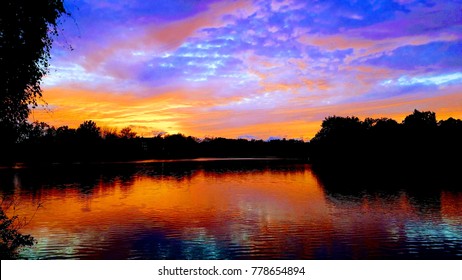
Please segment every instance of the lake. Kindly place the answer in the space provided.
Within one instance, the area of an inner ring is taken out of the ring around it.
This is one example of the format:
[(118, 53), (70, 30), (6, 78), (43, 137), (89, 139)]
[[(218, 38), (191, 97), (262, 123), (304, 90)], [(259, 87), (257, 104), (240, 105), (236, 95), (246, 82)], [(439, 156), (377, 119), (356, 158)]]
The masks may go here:
[(200, 159), (194, 160), (151, 161), (124, 163), (54, 165), (0, 169), (0, 191), (2, 196), (16, 199), (18, 214), (31, 222), (21, 230), (35, 237), (38, 244), (21, 252), (20, 257), (28, 259), (462, 259), (462, 190), (442, 183), (418, 183), (377, 177), (373, 180), (336, 177), (325, 179), (317, 175), (308, 164), (285, 160)]

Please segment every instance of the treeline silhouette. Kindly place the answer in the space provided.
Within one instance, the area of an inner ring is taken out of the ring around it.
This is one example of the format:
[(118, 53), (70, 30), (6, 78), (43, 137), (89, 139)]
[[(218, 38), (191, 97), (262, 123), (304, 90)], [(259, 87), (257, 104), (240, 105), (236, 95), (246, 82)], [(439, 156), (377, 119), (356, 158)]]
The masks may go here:
[(119, 131), (112, 129), (101, 129), (94, 121), (85, 121), (76, 129), (63, 126), (56, 128), (42, 122), (27, 123), (18, 130), (17, 142), (12, 143), (7, 136), (0, 137), (0, 146), (3, 150), (0, 162), (66, 162), (115, 161), (153, 159), (166, 159), (212, 157), (274, 157), (302, 159), (311, 163), (319, 170), (349, 170), (354, 169), (368, 171), (392, 169), (396, 171), (422, 170), (438, 168), (444, 169), (461, 167), (462, 149), (462, 121), (454, 118), (438, 121), (434, 112), (416, 110), (400, 123), (392, 119), (386, 118), (360, 120), (356, 117), (329, 116), (323, 121), (320, 130), (310, 142), (292, 139), (284, 139), (267, 141), (259, 140), (212, 138), (201, 139), (180, 134), (161, 134), (148, 138), (139, 137), (129, 126)]
[(56, 128), (42, 122), (29, 123), (21, 128), (18, 143), (12, 144), (5, 150), (3, 160), (15, 162), (44, 162), (109, 161), (137, 160), (148, 159), (166, 159), (212, 157), (273, 157), (296, 158), (308, 158), (308, 144), (301, 140), (287, 139), (266, 141), (258, 140), (215, 138), (201, 139), (180, 134), (160, 134), (154, 137), (147, 138), (139, 137), (129, 127), (123, 128), (120, 132), (110, 129), (101, 129), (94, 121), (85, 121), (76, 130), (65, 126)]
[(344, 170), (348, 172), (352, 170), (372, 172), (377, 171), (383, 174), (384, 170), (406, 173), (418, 171), (423, 176), (425, 172), (438, 169), (442, 170), (453, 171), (461, 167), (462, 149), (462, 120), (451, 118), (437, 122), (435, 112), (414, 110), (412, 114), (408, 115), (401, 123), (389, 118), (382, 118), (378, 119), (368, 118), (362, 121), (356, 117), (342, 117), (332, 116), (325, 119), (322, 124), (321, 129), (310, 142), (310, 160), (319, 171)]

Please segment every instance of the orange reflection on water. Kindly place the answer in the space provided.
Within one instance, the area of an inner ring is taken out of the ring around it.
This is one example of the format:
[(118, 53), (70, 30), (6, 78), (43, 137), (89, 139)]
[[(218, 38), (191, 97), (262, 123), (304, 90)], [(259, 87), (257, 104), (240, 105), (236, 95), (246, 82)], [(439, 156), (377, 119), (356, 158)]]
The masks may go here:
[(460, 221), (462, 218), (462, 193), (446, 192), (442, 192), (441, 197), (441, 214), (444, 219), (447, 219), (451, 221)]
[[(85, 191), (77, 187), (57, 188), (40, 188), (33, 196), (24, 194), (22, 200), (36, 201), (39, 196), (43, 204), (26, 230), (39, 239), (38, 250), (48, 250), (45, 240), (54, 239), (54, 243), (60, 244), (77, 257), (89, 257), (79, 254), (86, 254), (74, 249), (106, 242), (135, 239), (137, 234), (142, 235), (149, 231), (160, 231), (166, 238), (198, 242), (230, 243), (248, 255), (265, 256), (264, 248), (272, 248), (272, 255), (279, 250), (282, 255), (287, 248), (294, 245), (288, 244), (287, 236), (292, 235), (298, 240), (310, 241), (304, 232), (307, 227), (326, 232), (332, 227), (329, 212), (321, 186), (309, 169), (303, 167), (297, 170), (287, 171), (261, 170), (257, 171), (213, 172), (198, 169), (188, 176), (178, 178), (171, 176), (136, 176), (129, 185), (116, 180), (111, 182), (100, 181), (93, 189)], [(22, 211), (31, 213), (35, 204), (31, 203)], [(130, 257), (130, 252), (121, 253), (121, 258)], [(315, 240), (327, 236), (313, 236)], [(303, 254), (308, 255), (312, 254), (308, 249)], [(74, 236), (70, 245), (70, 236)]]
[(459, 193), (435, 191), (425, 195), (419, 191), (396, 189), (381, 190), (377, 189), (363, 190), (345, 189), (341, 180), (340, 186), (322, 185), (307, 164), (289, 168), (250, 167), (229, 169), (219, 167), (208, 169), (198, 163), (194, 165), (169, 167), (165, 165), (142, 166), (122, 175), (95, 174), (81, 179), (53, 178), (53, 171), (48, 174), (53, 179), (43, 182), (21, 183), (21, 174), (17, 175), (14, 191), (21, 200), (20, 216), (31, 216), (38, 202), (44, 204), (24, 231), (37, 238), (38, 243), (34, 248), (24, 251), (22, 256), (28, 258), (63, 258), (116, 259), (139, 258), (160, 259), (287, 258), (292, 259), (315, 258), (367, 259), (423, 256), (462, 257), (462, 217), (461, 213), (462, 197)]

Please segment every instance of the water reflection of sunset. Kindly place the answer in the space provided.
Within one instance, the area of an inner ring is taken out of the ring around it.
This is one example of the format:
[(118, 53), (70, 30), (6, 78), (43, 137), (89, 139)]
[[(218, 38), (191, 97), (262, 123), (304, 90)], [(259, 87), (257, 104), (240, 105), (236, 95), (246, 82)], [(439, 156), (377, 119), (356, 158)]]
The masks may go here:
[[(253, 172), (245, 171), (218, 173), (201, 170), (195, 172), (190, 176), (179, 178), (169, 176), (147, 177), (138, 177), (128, 186), (119, 180), (108, 182), (101, 182), (89, 193), (83, 193), (77, 188), (43, 188), (39, 190), (43, 205), (27, 229), (35, 236), (47, 235), (49, 239), (55, 233), (62, 244), (69, 242), (66, 236), (76, 234), (79, 249), (82, 244), (92, 244), (125, 238), (131, 238), (148, 230), (161, 230), (166, 238), (188, 240), (192, 242), (207, 242), (213, 240), (230, 242), (235, 246), (259, 254), (259, 247), (269, 247), (279, 243), (282, 251), (287, 235), (301, 233), (299, 229), (300, 225), (308, 226), (316, 224), (316, 227), (331, 227), (322, 189), (309, 169), (302, 168), (291, 172), (275, 172), (267, 170)], [(43, 240), (39, 239), (38, 249), (44, 245)], [(286, 232), (279, 237), (275, 235), (275, 231), (280, 234)], [(126, 251), (124, 257), (129, 257), (130, 253)], [(23, 209), (27, 212), (33, 209)]]
[[(170, 258), (218, 259), (229, 258), (393, 258), (399, 256), (442, 256), (456, 257), (462, 253), (462, 248), (456, 245), (462, 238), (457, 232), (462, 229), (462, 218), (456, 207), (462, 203), (461, 195), (443, 191), (441, 198), (427, 197), (402, 190), (345, 192), (333, 191), (318, 180), (308, 165), (293, 165), (289, 168), (278, 166), (269, 168), (266, 164), (232, 167), (201, 163), (165, 163), (140, 165), (121, 174), (117, 172), (95, 172), (79, 180), (70, 175), (55, 178), (53, 174), (45, 181), (35, 182), (20, 180), (34, 176), (17, 173), (14, 193), (21, 198), (21, 215), (31, 215), (38, 201), (43, 204), (25, 230), (39, 240), (34, 248), (22, 252), (25, 258), (85, 258), (108, 259), (145, 258), (157, 259)], [(443, 242), (450, 246), (442, 251), (431, 251)], [(417, 242), (423, 242), (425, 249), (414, 249)]]

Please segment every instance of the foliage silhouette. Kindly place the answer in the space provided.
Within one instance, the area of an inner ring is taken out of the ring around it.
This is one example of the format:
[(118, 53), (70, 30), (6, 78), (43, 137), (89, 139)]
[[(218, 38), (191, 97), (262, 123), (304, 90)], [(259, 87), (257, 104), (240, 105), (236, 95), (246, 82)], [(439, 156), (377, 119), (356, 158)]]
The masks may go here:
[(76, 133), (77, 137), (81, 139), (83, 141), (96, 141), (101, 138), (100, 137), (101, 129), (97, 126), (95, 122), (94, 122), (90, 120), (89, 121), (85, 121), (77, 128)]
[(13, 259), (17, 258), (18, 253), (21, 248), (34, 245), (35, 240), (32, 236), (19, 233), (20, 228), (24, 226), (28, 222), (19, 220), (18, 215), (13, 214), (13, 217), (8, 217), (6, 213), (10, 209), (15, 207), (16, 202), (14, 200), (8, 201), (4, 198), (1, 198), (0, 209), (0, 259)]
[(320, 130), (310, 142), (292, 139), (288, 140), (284, 139), (267, 141), (259, 140), (212, 138), (201, 139), (180, 134), (169, 135), (165, 134), (149, 138), (138, 137), (128, 126), (119, 133), (113, 129), (101, 129), (94, 121), (85, 121), (76, 129), (71, 129), (66, 126), (55, 128), (44, 123), (37, 122), (22, 126), (21, 141), (15, 145), (15, 154), (10, 156), (9, 160), (18, 162), (47, 162), (109, 161), (155, 159), (213, 157), (276, 157), (308, 160), (317, 168), (327, 167), (331, 169), (342, 168), (346, 170), (357, 169), (370, 172), (375, 170), (379, 172), (391, 168), (407, 171), (414, 170), (421, 171), (439, 168), (444, 171), (451, 172), (460, 164), (457, 160), (462, 154), (462, 121), (452, 118), (437, 122), (435, 114), (431, 112), (421, 112), (416, 110), (400, 123), (388, 118), (367, 118), (363, 121), (356, 117), (346, 117), (332, 116), (325, 119)]
[(133, 131), (132, 130), (130, 127), (124, 127), (120, 132), (120, 137), (126, 139), (132, 139), (136, 137), (137, 133)]
[(414, 110), (413, 114), (407, 116), (403, 121), (403, 125), (409, 128), (414, 129), (424, 130), (425, 129), (435, 128), (437, 125), (436, 116), (434, 112), (427, 111), (425, 112), (421, 112), (417, 110)]
[(37, 100), (43, 96), (40, 86), (41, 79), (48, 71), (50, 52), (54, 36), (58, 35), (58, 19), (65, 11), (62, 0), (39, 0), (35, 1), (15, 0), (2, 0), (0, 6), (0, 58), (2, 65), (0, 69), (0, 86), (1, 90), (0, 101), (0, 129), (8, 131), (8, 138), (2, 138), (7, 142), (14, 142), (18, 136), (18, 127), (25, 123), (30, 112), (30, 106), (37, 106)]
[(457, 160), (462, 154), (462, 121), (451, 118), (437, 122), (435, 112), (413, 110), (412, 114), (406, 117), (400, 125), (394, 120), (385, 118), (379, 119), (368, 118), (362, 121), (355, 117), (329, 117), (324, 120), (321, 129), (311, 141), (311, 150), (310, 159), (316, 168), (327, 170), (342, 170), (348, 172), (354, 169), (366, 172), (379, 172), (392, 168), (394, 173), (401, 172), (405, 175), (435, 171), (452, 173), (461, 163)]
[(151, 159), (213, 157), (277, 157), (308, 158), (308, 143), (298, 140), (274, 140), (268, 141), (239, 139), (209, 138), (201, 139), (180, 134), (169, 135), (165, 134), (149, 138), (138, 137), (128, 126), (118, 133), (115, 129), (102, 129), (94, 122), (90, 120), (84, 122), (76, 129), (71, 129), (66, 126), (56, 128), (43, 123), (36, 122), (25, 125), (22, 134), (21, 141), (15, 145), (15, 153), (1, 159), (14, 162), (64, 162), (87, 161), (113, 161)]

